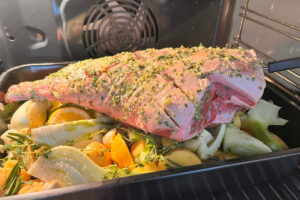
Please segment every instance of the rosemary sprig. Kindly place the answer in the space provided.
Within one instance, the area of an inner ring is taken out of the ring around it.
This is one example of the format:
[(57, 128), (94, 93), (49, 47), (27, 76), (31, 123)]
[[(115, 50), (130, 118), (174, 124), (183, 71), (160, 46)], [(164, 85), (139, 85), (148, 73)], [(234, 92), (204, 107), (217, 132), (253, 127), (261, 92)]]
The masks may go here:
[(4, 194), (3, 196), (7, 196), (16, 194), (18, 191), (20, 187), (21, 183), (21, 177), (19, 176), (20, 172), (20, 162), (18, 161), (13, 168), (10, 173), (3, 187), (3, 190), (7, 190)]
[(122, 169), (115, 165), (113, 165), (109, 167), (109, 171), (103, 176), (102, 180), (104, 180), (116, 178), (122, 177), (130, 175), (132, 171), (131, 172), (130, 167), (128, 167), (122, 168)]
[(19, 190), (22, 183), (22, 179), (20, 176), (16, 179), (15, 183), (11, 189), (12, 190), (7, 190), (9, 191), (9, 195), (13, 195), (17, 194)]
[(20, 162), (20, 166), (25, 169), (27, 169), (28, 165), (28, 161), (29, 161), (36, 158), (40, 151), (35, 151), (40, 149), (43, 145), (44, 146), (43, 148), (48, 147), (42, 144), (34, 144), (30, 136), (18, 133), (10, 132), (9, 132), (7, 136), (9, 138), (13, 141), (14, 141), (14, 144), (10, 144), (4, 145), (5, 150), (10, 153)]
[(177, 168), (181, 167), (183, 166), (175, 162), (171, 159), (167, 158), (168, 161)]
[(10, 173), (3, 187), (3, 190), (7, 189), (15, 179), (17, 177), (18, 173), (20, 170), (20, 164), (21, 163), (17, 162)]
[(17, 138), (13, 137), (9, 135), (7, 137), (9, 138), (13, 141), (15, 141), (20, 144), (24, 144), (24, 142)]
[(120, 172), (120, 168), (118, 166), (114, 165), (113, 165), (109, 167), (109, 171), (104, 175), (102, 179), (105, 180), (113, 178), (117, 178), (119, 176)]
[(130, 142), (128, 143), (132, 144), (137, 141), (133, 140), (135, 139), (131, 140), (123, 134), (121, 134), (121, 135), (125, 141)]
[(41, 155), (44, 157), (48, 159), (50, 154), (51, 154), (52, 150), (51, 152), (51, 149), (46, 151)]
[(8, 190), (7, 190), (3, 196), (9, 196), (17, 194), (19, 190), (22, 183), (22, 179), (21, 177), (17, 177), (14, 181), (12, 185), (11, 184)]
[(15, 141), (20, 144), (24, 144), (25, 141), (29, 143), (30, 143), (34, 142), (26, 135), (21, 134), (17, 133), (9, 132), (7, 137), (9, 138), (13, 141)]
[(157, 149), (158, 154), (165, 155), (163, 154), (167, 154), (171, 151), (171, 147), (169, 146), (164, 146), (161, 148)]
[(23, 134), (11, 132), (7, 133), (12, 136), (15, 136), (21, 138), (25, 141), (32, 141), (28, 136)]

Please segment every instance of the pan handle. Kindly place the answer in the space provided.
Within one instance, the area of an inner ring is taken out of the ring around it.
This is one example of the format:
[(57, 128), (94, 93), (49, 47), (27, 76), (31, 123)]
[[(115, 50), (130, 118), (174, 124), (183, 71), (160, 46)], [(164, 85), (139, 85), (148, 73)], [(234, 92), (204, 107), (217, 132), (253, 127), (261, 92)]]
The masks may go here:
[(300, 57), (296, 57), (298, 58), (294, 58), (283, 60), (277, 61), (268, 63), (268, 72), (272, 73), (273, 72), (281, 71), (290, 69), (299, 68), (300, 68)]

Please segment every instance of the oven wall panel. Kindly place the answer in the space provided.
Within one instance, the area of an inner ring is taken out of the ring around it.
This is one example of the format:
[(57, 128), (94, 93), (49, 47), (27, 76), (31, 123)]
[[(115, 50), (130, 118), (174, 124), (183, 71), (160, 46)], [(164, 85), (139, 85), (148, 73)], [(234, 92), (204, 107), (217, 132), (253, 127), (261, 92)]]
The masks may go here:
[[(9, 68), (13, 66), (29, 63), (51, 62), (77, 60), (85, 59), (89, 57), (83, 45), (82, 36), (82, 24), (90, 8), (98, 2), (102, 3), (108, 2), (104, 0), (33, 0), (0, 0), (0, 58), (3, 64), (1, 71)], [(212, 46), (215, 44), (218, 25), (218, 21), (224, 0), (192, 0), (187, 2), (179, 0), (121, 0), (128, 1), (143, 2), (151, 11), (156, 21), (158, 35), (157, 40), (153, 45), (149, 46), (159, 48), (170, 46), (175, 47), (182, 45), (189, 46), (198, 45), (202, 43), (207, 46)], [(102, 56), (105, 54), (100, 54), (97, 56)]]
[(52, 7), (52, 2), (48, 0), (25, 0), (27, 1), (19, 0), (2, 0), (0, 4), (0, 57), (3, 61), (5, 68), (26, 63), (54, 61), (58, 61), (62, 60), (62, 52), (59, 47), (60, 45), (57, 39), (56, 28), (56, 23)]

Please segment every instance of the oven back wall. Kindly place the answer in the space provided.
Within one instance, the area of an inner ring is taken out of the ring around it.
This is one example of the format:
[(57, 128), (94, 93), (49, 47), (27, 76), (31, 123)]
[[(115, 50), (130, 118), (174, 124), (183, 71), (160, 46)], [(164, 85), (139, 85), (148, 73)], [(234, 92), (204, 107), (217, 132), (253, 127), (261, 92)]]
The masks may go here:
[(91, 57), (100, 57), (106, 55), (111, 55), (121, 51), (131, 51), (153, 47), (160, 48), (168, 46), (176, 47), (181, 45), (190, 46), (197, 45), (201, 42), (208, 47), (215, 44), (219, 18), (225, 1), (215, 0), (192, 0), (188, 1), (174, 0), (85, 0), (7, 0), (1, 0), (0, 5), (0, 58), (2, 62), (1, 72), (13, 66), (29, 63), (79, 60)]

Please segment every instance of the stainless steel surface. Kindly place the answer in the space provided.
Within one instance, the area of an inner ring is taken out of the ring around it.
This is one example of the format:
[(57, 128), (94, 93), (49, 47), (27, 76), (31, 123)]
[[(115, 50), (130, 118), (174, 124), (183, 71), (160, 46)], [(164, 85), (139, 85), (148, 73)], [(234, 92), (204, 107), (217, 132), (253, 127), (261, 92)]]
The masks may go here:
[(103, 0), (98, 2), (89, 9), (83, 23), (82, 30), (83, 30), (82, 34), (83, 44), (86, 50), (91, 57), (97, 57), (105, 55), (112, 55), (122, 51), (132, 51), (153, 47), (158, 40), (158, 29), (156, 20), (151, 10), (141, 1), (125, 0), (121, 2), (117, 1), (107, 1)]
[[(149, 45), (158, 48), (168, 46), (178, 46), (182, 44), (186, 46), (198, 45), (201, 41), (205, 46), (218, 45), (223, 46), (227, 43), (233, 43), (249, 48), (254, 48), (258, 54), (266, 63), (300, 55), (300, 2), (296, 0), (287, 0), (283, 1), (275, 0), (197, 0), (188, 2), (177, 0), (142, 0), (107, 1), (103, 0), (65, 0), (1, 0), (0, 5), (0, 56), (3, 60), (4, 69), (8, 69), (15, 65), (27, 63), (50, 62), (66, 60), (75, 60), (115, 53), (128, 48), (128, 41), (134, 37), (141, 39), (143, 35), (126, 34), (127, 29), (114, 34), (99, 34), (100, 23), (110, 26), (99, 14), (103, 13), (111, 20), (113, 8), (109, 9), (110, 5), (120, 5), (120, 2), (132, 2), (137, 10), (125, 12), (135, 15), (127, 21), (137, 18), (139, 9), (143, 4), (144, 15), (149, 7), (152, 17), (148, 22), (152, 21), (151, 33), (145, 34), (149, 40)], [(78, 186), (22, 196), (13, 198), (18, 199), (120, 199), (186, 199), (300, 199), (300, 178), (299, 169), (290, 172), (299, 162), (299, 136), (295, 133), (299, 128), (299, 120), (297, 110), (300, 110), (299, 76), (300, 70), (288, 70), (284, 72), (268, 74), (266, 78), (270, 83), (265, 94), (266, 98), (273, 101), (283, 107), (283, 117), (295, 116), (292, 122), (288, 124), (288, 131), (280, 128), (274, 130), (293, 148), (285, 151), (220, 163), (215, 163), (169, 171), (155, 173), (98, 183)], [(11, 85), (20, 81), (31, 80), (44, 77), (47, 73), (55, 71), (68, 63), (50, 63), (46, 64), (35, 64), (20, 66), (5, 72), (1, 76), (0, 88), (4, 91)], [(113, 37), (113, 45), (104, 45), (103, 42), (110, 42)], [(242, 17), (238, 21), (230, 20), (238, 16)], [(140, 27), (139, 22), (134, 21), (135, 27)], [(98, 14), (100, 20), (91, 16)], [(117, 24), (119, 29), (123, 25)], [(234, 40), (229, 39), (234, 35)]]
[(240, 186), (234, 189), (222, 190), (215, 193), (210, 194), (211, 196), (207, 199), (229, 199), (238, 200), (242, 199), (251, 200), (253, 199), (258, 200), (298, 200), (300, 197), (300, 172), (298, 167), (290, 174), (279, 179), (271, 181), (267, 181), (256, 184), (249, 186)]
[[(300, 42), (300, 26), (291, 23), (275, 17), (259, 12), (255, 10), (258, 7), (254, 7), (256, 0), (245, 0), (244, 5), (239, 8), (243, 10), (239, 15), (241, 18), (240, 25), (238, 31), (237, 36), (233, 37), (234, 41), (235, 41), (233, 45), (235, 47), (240, 45), (250, 49), (254, 49), (260, 57), (264, 59), (263, 67), (267, 68), (267, 63), (276, 61), (266, 53), (258, 49), (255, 44), (251, 44), (243, 39), (244, 30), (245, 22), (251, 22), (253, 27), (251, 28), (258, 27), (256, 28), (263, 27), (268, 29), (272, 32), (278, 33), (293, 40), (295, 42)], [(296, 101), (300, 102), (300, 69), (290, 69), (282, 72), (266, 73), (267, 80), (268, 80), (278, 85), (289, 95), (293, 96)], [(255, 2), (250, 9), (249, 2)], [(274, 2), (270, 2), (271, 7), (274, 6)], [(295, 33), (291, 34), (290, 32), (291, 28)], [(279, 41), (274, 41), (275, 44)], [(283, 26), (283, 28), (278, 26)]]
[(52, 7), (52, 2), (48, 0), (25, 0), (27, 1), (19, 0), (2, 0), (0, 3), (0, 57), (3, 61), (4, 69), (8, 69), (9, 67), (19, 65), (25, 63), (40, 62), (44, 62), (52, 60), (52, 62), (58, 61), (62, 61), (62, 51), (59, 45), (59, 42), (57, 38), (55, 16), (54, 12), (50, 12)]
[(207, 46), (215, 46), (221, 13), (224, 5), (230, 5), (228, 0), (192, 0), (187, 3), (180, 0), (69, 0), (1, 0), (0, 5), (0, 56), (3, 60), (4, 70), (14, 66), (29, 63), (54, 62), (77, 60), (114, 54), (121, 51), (140, 49), (151, 47), (160, 48), (168, 46), (177, 47), (181, 45), (188, 46), (199, 45), (200, 41)]
[[(31, 199), (33, 198), (46, 199), (107, 199), (141, 199), (142, 196), (148, 199), (236, 199), (250, 198), (248, 199), (270, 199), (279, 197), (283, 198), (293, 196), (286, 193), (286, 187), (281, 185), (277, 186), (273, 181), (283, 177), (290, 173), (300, 161), (300, 145), (299, 136), (297, 132), (300, 128), (299, 118), (298, 118), (300, 110), (294, 109), (286, 97), (281, 95), (283, 93), (271, 84), (268, 85), (263, 98), (267, 100), (271, 100), (277, 105), (282, 106), (281, 115), (284, 119), (289, 119), (289, 123), (283, 127), (272, 127), (271, 131), (278, 134), (291, 148), (287, 150), (274, 152), (247, 158), (243, 158), (225, 161), (214, 161), (209, 163), (171, 170), (163, 171), (101, 182), (81, 185), (36, 193), (21, 196), (9, 197), (9, 199)], [(19, 66), (10, 69), (0, 75), (0, 90), (5, 92), (10, 85), (24, 81), (40, 79), (48, 74), (66, 66), (68, 62), (64, 63), (57, 63), (35, 64)], [(298, 191), (293, 190), (296, 195)]]

